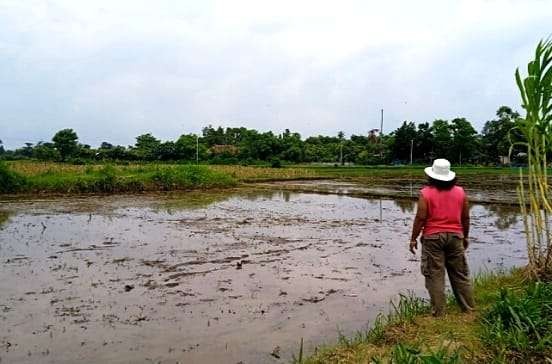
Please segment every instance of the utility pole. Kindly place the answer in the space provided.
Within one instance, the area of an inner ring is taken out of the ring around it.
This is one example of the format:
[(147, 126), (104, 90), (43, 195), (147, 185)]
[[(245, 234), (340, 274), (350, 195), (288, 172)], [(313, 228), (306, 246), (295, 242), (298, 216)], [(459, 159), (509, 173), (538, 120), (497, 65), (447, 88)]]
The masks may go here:
[(411, 139), (410, 152), (410, 165), (414, 164), (413, 163), (413, 139)]
[(383, 132), (384, 115), (384, 109), (381, 109), (381, 118), (380, 135), (380, 139), (382, 142)]
[(199, 135), (196, 135), (196, 163), (198, 166), (199, 162)]
[(384, 150), (383, 143), (383, 131), (384, 113), (384, 109), (381, 109), (381, 117), (380, 136), (380, 157), (382, 161), (383, 159)]

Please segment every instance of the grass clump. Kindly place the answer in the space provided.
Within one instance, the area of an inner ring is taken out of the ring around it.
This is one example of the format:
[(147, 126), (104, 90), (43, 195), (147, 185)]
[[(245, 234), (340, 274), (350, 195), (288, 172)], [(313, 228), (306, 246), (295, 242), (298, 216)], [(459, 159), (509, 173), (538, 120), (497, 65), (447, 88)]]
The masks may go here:
[(185, 165), (181, 166), (158, 168), (152, 175), (151, 179), (155, 183), (163, 190), (168, 190), (192, 188), (202, 188), (223, 187), (227, 187), (236, 185), (236, 180), (228, 174), (212, 170), (205, 166)]
[(377, 364), (451, 364), (462, 363), (459, 349), (451, 349), (447, 346), (443, 345), (434, 351), (430, 348), (423, 350), (416, 346), (404, 345), (400, 343), (393, 347), (388, 359), (376, 357), (372, 359), (372, 363)]
[(526, 287), (521, 294), (510, 289), (501, 288), (498, 300), (482, 315), (482, 341), (493, 349), (495, 356), (504, 358), (511, 362), (525, 363), (533, 359), (540, 359), (544, 362), (547, 356), (552, 356), (552, 283), (534, 282)]
[(26, 187), (26, 178), (18, 173), (8, 168), (9, 167), (0, 161), (0, 193), (13, 193), (18, 192)]

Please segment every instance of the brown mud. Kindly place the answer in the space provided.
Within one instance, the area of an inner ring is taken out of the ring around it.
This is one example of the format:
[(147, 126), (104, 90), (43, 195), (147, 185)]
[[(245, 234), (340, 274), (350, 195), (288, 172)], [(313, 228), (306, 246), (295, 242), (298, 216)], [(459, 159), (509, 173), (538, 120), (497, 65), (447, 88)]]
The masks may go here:
[[(0, 209), (0, 363), (215, 363), (267, 363), (288, 362), (304, 337), (306, 352), (325, 342), (334, 342), (339, 330), (346, 335), (365, 328), (376, 315), (387, 308), (390, 299), (408, 289), (425, 296), (419, 268), (419, 253), (415, 258), (406, 250), (415, 206), (411, 200), (368, 199), (331, 194), (329, 190), (322, 194), (285, 191), (286, 185), (275, 183), (262, 189), (212, 193), (200, 192), (153, 194), (134, 196), (97, 196), (3, 201)], [(503, 269), (525, 263), (524, 237), (516, 209), (506, 205), (472, 205), (472, 244), (468, 253), (472, 271)], [(309, 188), (343, 189), (341, 184), (320, 181)]]

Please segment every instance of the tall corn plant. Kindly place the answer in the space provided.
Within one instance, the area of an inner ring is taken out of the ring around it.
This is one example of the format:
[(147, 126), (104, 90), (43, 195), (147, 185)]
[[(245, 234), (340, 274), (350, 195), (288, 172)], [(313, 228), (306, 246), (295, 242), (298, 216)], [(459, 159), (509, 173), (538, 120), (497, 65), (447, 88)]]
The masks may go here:
[(529, 263), (529, 269), (536, 278), (552, 279), (552, 242), (550, 218), (552, 214), (552, 189), (548, 182), (547, 167), (547, 152), (552, 151), (552, 106), (551, 102), (552, 90), (552, 39), (538, 43), (533, 60), (528, 63), (527, 76), (523, 80), (517, 68), (515, 73), (516, 81), (522, 97), (522, 106), (526, 113), (525, 118), (517, 120), (515, 129), (519, 131), (526, 141), (514, 143), (525, 146), (527, 153), (528, 166), (527, 185), (524, 184), (523, 173), (520, 168), (520, 181), (518, 189), (518, 195), (526, 233)]

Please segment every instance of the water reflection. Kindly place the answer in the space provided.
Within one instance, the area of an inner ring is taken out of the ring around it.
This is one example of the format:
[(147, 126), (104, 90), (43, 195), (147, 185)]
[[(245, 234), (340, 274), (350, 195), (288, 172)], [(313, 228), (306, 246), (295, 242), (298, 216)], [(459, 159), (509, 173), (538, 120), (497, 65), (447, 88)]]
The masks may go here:
[(239, 197), (253, 202), (257, 201), (261, 199), (267, 200), (271, 200), (277, 198), (285, 199), (287, 194), (287, 198), (286, 202), (288, 202), (291, 194), (289, 191), (271, 190), (254, 190), (256, 191), (245, 192), (234, 196)]
[[(485, 205), (481, 205), (490, 216), (495, 218), (493, 225), (502, 230), (509, 229), (519, 221), (519, 208), (511, 205), (489, 204)], [(392, 201), (404, 214), (414, 214), (416, 210), (416, 201), (405, 199), (397, 199)]]
[(502, 230), (507, 229), (518, 222), (519, 214), (519, 208), (513, 206), (507, 205), (486, 205), (485, 208), (492, 216), (496, 218), (494, 225), (498, 228)]
[(177, 212), (184, 210), (192, 210), (203, 209), (215, 204), (224, 202), (233, 198), (238, 198), (245, 201), (254, 202), (261, 200), (267, 200), (280, 199), (288, 203), (295, 194), (289, 191), (269, 190), (255, 190), (236, 193), (235, 191), (225, 192), (191, 192), (169, 195), (161, 199), (157, 205), (152, 209), (155, 211), (162, 211), (172, 215)]
[(159, 212), (161, 210), (172, 215), (172, 214), (182, 210), (192, 210), (205, 208), (215, 203), (222, 202), (231, 198), (233, 194), (221, 192), (220, 193), (214, 192), (207, 193), (201, 192), (190, 192), (183, 194), (172, 194), (161, 198), (158, 205), (152, 209)]
[(406, 213), (411, 213), (415, 212), (416, 205), (416, 201), (405, 199), (396, 199), (398, 200), (394, 200), (395, 205), (400, 208), (401, 212)]
[(6, 224), (9, 222), (10, 213), (7, 211), (0, 211), (0, 228), (1, 228)]
[(289, 202), (290, 201), (291, 193), (288, 191), (283, 191), (283, 197), (285, 202)]
[[(276, 200), (288, 203), (303, 194), (284, 190), (260, 189), (256, 190), (211, 191), (207, 193), (202, 191), (185, 192), (145, 196), (143, 200), (137, 202), (135, 198), (122, 203), (137, 207), (144, 203), (154, 211), (167, 213), (172, 215), (181, 211), (203, 209), (233, 199), (238, 199), (246, 202), (271, 201)], [(490, 204), (486, 205), (473, 205), (483, 209), (494, 220), (493, 225), (502, 230), (509, 229), (519, 221), (519, 208), (509, 205)], [(416, 211), (416, 200), (405, 198), (391, 200), (379, 198), (366, 198), (368, 202), (378, 205), (380, 222), (384, 221), (384, 206), (389, 206), (391, 202), (404, 214), (409, 218), (413, 216)], [(67, 210), (85, 212), (88, 216), (88, 224), (92, 219), (92, 215), (100, 213), (110, 216), (109, 209), (115, 209), (120, 206), (115, 207), (105, 201), (91, 201), (87, 198), (85, 203), (74, 203), (64, 207), (63, 212)], [(0, 211), (0, 227), (8, 222), (10, 213), (6, 211)], [(314, 194), (313, 200), (317, 198)]]

